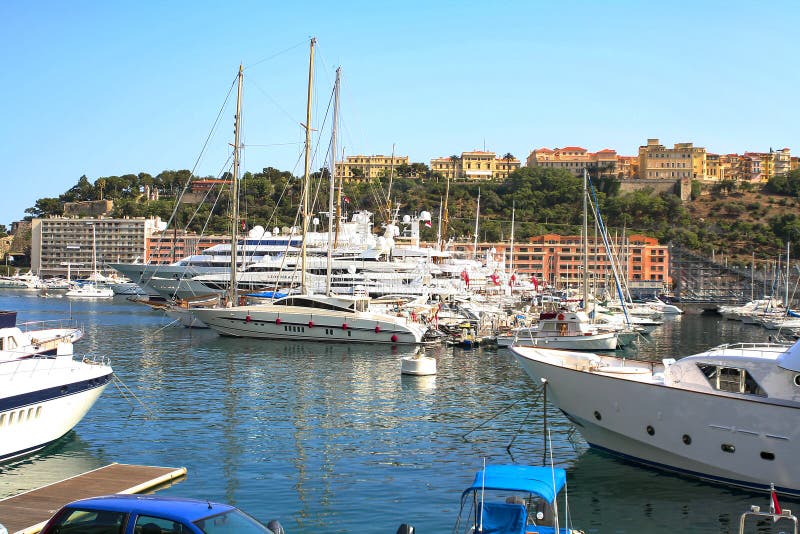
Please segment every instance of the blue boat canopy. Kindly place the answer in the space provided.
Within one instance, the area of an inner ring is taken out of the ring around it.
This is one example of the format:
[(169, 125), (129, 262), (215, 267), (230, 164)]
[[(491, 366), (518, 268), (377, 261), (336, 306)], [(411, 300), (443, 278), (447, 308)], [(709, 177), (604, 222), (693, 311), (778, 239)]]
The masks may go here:
[(519, 465), (487, 465), (484, 471), (478, 471), (471, 486), (462, 493), (462, 498), (470, 492), (479, 491), (483, 488), (487, 490), (507, 490), (522, 491), (538, 495), (550, 503), (554, 501), (557, 495), (564, 487), (566, 483), (566, 471), (561, 468), (542, 467)]
[(249, 293), (245, 296), (252, 297), (261, 298), (276, 299), (286, 297), (288, 293), (273, 291), (264, 291), (262, 292)]

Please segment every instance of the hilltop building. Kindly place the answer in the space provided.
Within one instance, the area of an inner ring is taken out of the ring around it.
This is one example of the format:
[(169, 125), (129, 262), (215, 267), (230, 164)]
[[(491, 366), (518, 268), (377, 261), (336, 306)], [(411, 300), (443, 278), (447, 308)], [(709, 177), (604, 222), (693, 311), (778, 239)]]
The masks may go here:
[(449, 178), (453, 180), (502, 180), (508, 177), (511, 173), (520, 168), (520, 161), (512, 156), (507, 158), (503, 156), (498, 157), (494, 152), (480, 151), (462, 152), (461, 156), (454, 156), (431, 159), (430, 164), (431, 171), (440, 174), (445, 178)]
[(706, 148), (696, 147), (691, 143), (676, 143), (672, 149), (660, 144), (658, 139), (648, 139), (646, 145), (639, 147), (639, 179), (694, 179), (703, 180), (707, 179), (706, 158)]
[(353, 181), (374, 180), (383, 176), (387, 176), (400, 165), (409, 165), (409, 156), (394, 156), (374, 155), (370, 156), (360, 155), (346, 156), (346, 161), (336, 162), (336, 175), (342, 177), (345, 182)]
[(594, 153), (588, 152), (585, 148), (576, 146), (551, 149), (545, 147), (531, 151), (526, 162), (526, 167), (539, 167), (564, 169), (576, 176), (582, 175), (584, 169), (596, 169), (601, 176), (608, 176), (624, 178), (631, 175), (625, 175), (625, 171), (630, 172), (630, 160), (617, 155), (616, 151), (611, 149), (604, 149)]

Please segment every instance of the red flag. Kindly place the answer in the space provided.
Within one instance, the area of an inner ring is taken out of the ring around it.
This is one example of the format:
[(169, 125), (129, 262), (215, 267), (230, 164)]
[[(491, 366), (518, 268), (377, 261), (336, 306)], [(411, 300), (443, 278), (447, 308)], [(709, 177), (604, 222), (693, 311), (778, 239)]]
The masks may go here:
[(514, 274), (512, 274), (509, 280), (509, 285), (512, 286), (515, 284), (516, 280), (516, 275)]
[(497, 273), (496, 272), (491, 275), (490, 276), (491, 281), (496, 285), (500, 285), (499, 277)]
[(467, 288), (469, 288), (469, 275), (466, 269), (461, 272), (461, 277), (465, 282)]
[(346, 196), (344, 197), (343, 198), (344, 203), (350, 203), (350, 201), (349, 197)]
[(781, 508), (778, 502), (777, 495), (773, 485), (771, 485), (771, 513), (779, 514), (779, 516), (782, 512)]
[(241, 222), (241, 229), (244, 231), (246, 228), (246, 224), (244, 219), (242, 219)]
[(424, 223), (425, 226), (429, 228), (433, 227), (432, 226), (432, 224), (430, 220), (426, 220)]
[(531, 278), (531, 282), (533, 283), (535, 292), (536, 291), (538, 291), (538, 281), (535, 275), (532, 275)]

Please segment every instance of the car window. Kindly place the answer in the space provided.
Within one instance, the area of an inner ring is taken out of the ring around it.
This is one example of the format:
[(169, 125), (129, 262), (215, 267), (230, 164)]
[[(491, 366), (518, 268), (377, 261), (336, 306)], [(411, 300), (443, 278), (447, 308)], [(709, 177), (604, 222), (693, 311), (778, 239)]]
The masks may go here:
[(100, 511), (75, 508), (65, 508), (52, 526), (51, 532), (57, 532), (61, 534), (122, 534), (127, 513), (122, 512)]
[(187, 534), (191, 532), (191, 529), (179, 522), (168, 519), (153, 516), (139, 515), (136, 520), (134, 527), (134, 534)]
[(205, 534), (262, 534), (271, 532), (266, 527), (253, 518), (242, 512), (237, 509), (234, 509), (227, 512), (213, 516), (194, 522), (194, 525), (201, 529)]

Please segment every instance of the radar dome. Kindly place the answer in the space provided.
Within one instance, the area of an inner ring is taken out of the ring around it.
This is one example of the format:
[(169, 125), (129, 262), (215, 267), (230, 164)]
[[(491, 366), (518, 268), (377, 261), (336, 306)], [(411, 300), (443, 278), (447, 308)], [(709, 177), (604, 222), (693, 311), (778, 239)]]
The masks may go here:
[(404, 215), (402, 220), (404, 224), (405, 223), (410, 223), (411, 221), (411, 217), (408, 215)]
[(430, 212), (426, 211), (422, 211), (419, 216), (420, 220), (425, 221), (429, 221), (431, 220), (431, 216)]
[(264, 227), (260, 225), (256, 225), (248, 232), (248, 236), (252, 238), (258, 238), (262, 237), (265, 233), (265, 229)]

